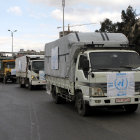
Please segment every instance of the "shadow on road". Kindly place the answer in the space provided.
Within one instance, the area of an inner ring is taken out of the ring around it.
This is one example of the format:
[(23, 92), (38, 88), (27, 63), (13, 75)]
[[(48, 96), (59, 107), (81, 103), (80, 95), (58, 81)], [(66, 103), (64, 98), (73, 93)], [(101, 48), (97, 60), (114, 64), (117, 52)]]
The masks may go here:
[[(123, 110), (123, 108), (117, 107), (111, 108), (113, 107), (109, 108), (100, 107), (96, 108), (92, 107), (90, 110), (90, 112), (88, 116), (85, 117), (89, 118), (93, 118), (91, 117), (98, 118), (105, 118), (103, 119), (115, 118), (113, 119), (118, 118), (133, 117), (138, 115), (138, 113), (139, 107), (138, 110), (136, 112), (132, 113), (128, 113)], [(75, 107), (74, 103), (69, 103), (69, 102), (62, 104), (55, 104), (52, 98), (48, 103), (47, 101), (47, 106), (52, 106), (56, 108), (59, 108), (62, 114), (63, 114), (63, 111), (66, 110), (71, 114), (71, 113), (75, 113), (75, 115), (79, 115), (78, 114)]]

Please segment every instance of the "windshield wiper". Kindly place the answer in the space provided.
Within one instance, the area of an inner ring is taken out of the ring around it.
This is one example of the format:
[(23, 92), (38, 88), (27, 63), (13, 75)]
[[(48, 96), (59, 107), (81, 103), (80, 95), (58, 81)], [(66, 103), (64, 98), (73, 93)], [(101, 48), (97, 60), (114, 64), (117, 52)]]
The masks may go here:
[(122, 66), (119, 67), (123, 68), (132, 69), (136, 69), (140, 67), (140, 66), (135, 66), (126, 65)]
[(99, 70), (108, 71), (120, 71), (120, 69), (112, 68), (96, 68), (91, 70), (93, 71), (91, 72)]
[(120, 66), (120, 68), (122, 68), (133, 69), (135, 67), (131, 66), (127, 65), (129, 66), (125, 65), (124, 66)]

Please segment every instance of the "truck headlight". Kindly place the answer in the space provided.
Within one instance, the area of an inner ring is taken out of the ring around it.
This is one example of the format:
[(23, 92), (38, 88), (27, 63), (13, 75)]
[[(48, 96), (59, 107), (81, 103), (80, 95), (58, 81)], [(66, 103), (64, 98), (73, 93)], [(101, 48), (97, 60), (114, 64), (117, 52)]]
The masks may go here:
[(36, 80), (36, 78), (33, 74), (32, 76), (32, 80)]
[(89, 92), (89, 96), (92, 96), (90, 97), (94, 96), (98, 97), (99, 96), (105, 96), (101, 88), (90, 88)]

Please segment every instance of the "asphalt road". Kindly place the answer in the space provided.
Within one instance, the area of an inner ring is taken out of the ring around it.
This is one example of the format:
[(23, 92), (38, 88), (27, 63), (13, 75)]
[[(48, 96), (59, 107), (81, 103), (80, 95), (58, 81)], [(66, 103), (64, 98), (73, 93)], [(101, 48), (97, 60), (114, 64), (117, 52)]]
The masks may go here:
[(140, 106), (135, 114), (127, 114), (119, 110), (115, 111), (111, 110), (105, 110), (101, 109), (94, 112), (88, 117), (82, 117), (78, 115), (75, 109), (73, 104), (62, 104), (58, 105), (54, 103), (51, 97), (43, 90), (36, 90), (30, 91), (27, 89), (19, 88), (19, 86), (15, 84), (10, 84), (4, 85), (0, 83), (0, 140), (140, 140)]

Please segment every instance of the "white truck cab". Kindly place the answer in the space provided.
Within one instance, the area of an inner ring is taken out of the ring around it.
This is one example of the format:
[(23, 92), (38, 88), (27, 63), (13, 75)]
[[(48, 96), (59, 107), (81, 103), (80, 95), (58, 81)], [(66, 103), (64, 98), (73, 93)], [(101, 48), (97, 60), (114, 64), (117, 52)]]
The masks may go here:
[(29, 65), (30, 69), (29, 67), (27, 75), (29, 79), (30, 86), (34, 86), (45, 85), (46, 84), (44, 72), (44, 60), (31, 60)]
[(140, 73), (139, 69), (140, 65), (140, 58), (138, 54), (134, 51), (122, 50), (117, 50), (113, 49), (111, 50), (89, 50), (79, 54), (76, 65), (75, 84), (75, 88), (81, 90), (81, 91), (83, 95), (83, 99), (88, 102), (90, 106), (103, 106), (114, 105), (118, 105), (131, 104), (130, 108), (135, 106), (136, 109), (138, 103), (140, 103)]

